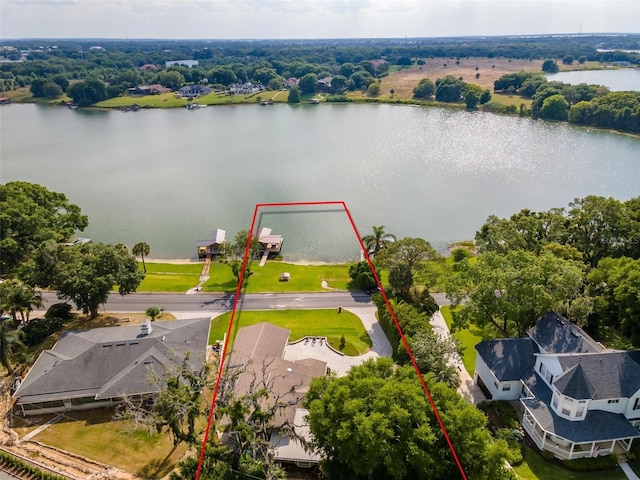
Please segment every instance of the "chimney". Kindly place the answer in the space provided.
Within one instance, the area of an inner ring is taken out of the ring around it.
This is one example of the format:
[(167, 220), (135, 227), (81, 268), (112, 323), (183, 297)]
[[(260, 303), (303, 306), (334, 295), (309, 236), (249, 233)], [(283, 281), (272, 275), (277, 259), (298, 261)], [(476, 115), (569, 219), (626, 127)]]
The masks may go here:
[(142, 321), (141, 330), (141, 334), (143, 335), (147, 335), (151, 333), (152, 331), (151, 323), (150, 319), (146, 319)]

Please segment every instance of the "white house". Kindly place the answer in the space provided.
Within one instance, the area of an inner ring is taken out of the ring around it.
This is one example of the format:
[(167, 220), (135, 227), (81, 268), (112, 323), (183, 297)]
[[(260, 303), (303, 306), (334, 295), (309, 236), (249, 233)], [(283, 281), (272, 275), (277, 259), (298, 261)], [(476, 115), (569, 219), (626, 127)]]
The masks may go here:
[(488, 398), (496, 400), (519, 400), (524, 408), (522, 426), (540, 449), (550, 451), (558, 458), (572, 459), (629, 450), (633, 439), (640, 437), (640, 352), (607, 349), (590, 337), (587, 333), (558, 314), (551, 312), (539, 318), (525, 338), (482, 341), (477, 346), (475, 380)]

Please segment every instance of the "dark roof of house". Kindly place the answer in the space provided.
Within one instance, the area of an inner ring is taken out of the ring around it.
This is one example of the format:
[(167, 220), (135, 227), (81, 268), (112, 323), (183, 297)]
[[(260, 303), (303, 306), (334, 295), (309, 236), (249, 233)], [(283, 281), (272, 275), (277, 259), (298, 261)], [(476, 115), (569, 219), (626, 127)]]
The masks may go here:
[(538, 319), (533, 327), (529, 329), (527, 333), (538, 345), (543, 352), (548, 353), (595, 353), (604, 351), (604, 347), (591, 338), (587, 333), (571, 322), (555, 312), (549, 312)]
[(525, 372), (533, 367), (535, 363), (535, 358), (534, 354), (539, 352), (537, 345), (529, 338), (522, 338), (520, 339), (503, 339), (483, 341), (475, 346), (476, 351), (491, 370), (499, 381), (510, 381), (520, 379)]
[(301, 401), (309, 386), (312, 379), (324, 375), (326, 371), (326, 363), (312, 358), (304, 359), (293, 362), (282, 358), (290, 334), (290, 330), (265, 322), (241, 328), (234, 341), (233, 348), (227, 361), (227, 368), (242, 368), (241, 372), (235, 383), (235, 391), (242, 395), (247, 393), (253, 388), (266, 387), (271, 394), (271, 401), (277, 396), (279, 402), (288, 405), (278, 411), (274, 423), (281, 424), (285, 421), (293, 424), (296, 411), (296, 407)]
[(578, 364), (565, 371), (554, 380), (553, 384), (559, 391), (565, 395), (578, 400), (591, 399), (593, 398), (595, 392), (595, 388), (588, 378), (580, 364)]
[(189, 363), (195, 369), (201, 367), (206, 351), (210, 322), (210, 318), (152, 322), (151, 332), (146, 335), (142, 334), (140, 325), (107, 327), (88, 330), (65, 332), (52, 349), (43, 351), (14, 395), (18, 404), (22, 404), (90, 396), (99, 399), (158, 392), (163, 384), (151, 382), (153, 376), (162, 379), (166, 372), (166, 368), (181, 363), (186, 353), (190, 352)]
[[(590, 398), (596, 400), (603, 399), (630, 398), (640, 390), (640, 367), (626, 351), (608, 351), (603, 353), (578, 355), (559, 355), (558, 360), (565, 373), (554, 381), (554, 385), (566, 395), (579, 399)], [(577, 376), (584, 376), (584, 381), (591, 385), (592, 391), (590, 396), (575, 396), (574, 394), (588, 395), (589, 391), (579, 385), (581, 381)], [(572, 377), (572, 381), (562, 381), (568, 374)], [(567, 389), (565, 393), (560, 386)]]
[(607, 441), (640, 437), (640, 432), (634, 427), (629, 422), (622, 414), (616, 414), (599, 410), (589, 410), (582, 421), (573, 421), (562, 418), (555, 413), (550, 406), (552, 396), (551, 391), (542, 379), (535, 372), (531, 371), (525, 380), (525, 382), (536, 398), (521, 398), (522, 403), (535, 418), (538, 424), (546, 431), (576, 443)]

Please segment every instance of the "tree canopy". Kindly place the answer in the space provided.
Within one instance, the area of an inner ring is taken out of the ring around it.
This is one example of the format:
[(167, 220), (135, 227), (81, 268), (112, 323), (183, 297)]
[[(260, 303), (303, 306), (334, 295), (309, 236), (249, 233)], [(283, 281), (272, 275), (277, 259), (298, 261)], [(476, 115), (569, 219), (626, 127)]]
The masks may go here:
[[(391, 359), (383, 358), (376, 361), (369, 361), (351, 369), (345, 377), (328, 376), (314, 379), (303, 405), (309, 409), (308, 421), (314, 437), (313, 443), (324, 455), (323, 468), (331, 479), (358, 479), (381, 478), (408, 479), (421, 478), (442, 479), (460, 476), (458, 470), (430, 406), (413, 369), (409, 367), (394, 368)], [(503, 465), (506, 453), (506, 444), (492, 439), (487, 428), (487, 417), (444, 384), (435, 382), (431, 376), (427, 376), (426, 381), (464, 469), (469, 478), (507, 478)]]
[[(478, 326), (492, 325), (500, 335), (506, 337), (523, 336), (528, 328), (532, 327), (538, 317), (550, 311), (555, 310), (570, 316), (572, 300), (580, 300), (584, 279), (584, 267), (581, 262), (557, 257), (552, 253), (546, 251), (539, 255), (523, 250), (512, 250), (504, 254), (488, 252), (480, 256), (477, 262), (459, 274), (467, 281), (461, 291), (449, 292), (455, 298), (454, 305), (464, 301), (454, 313), (456, 325), (466, 325), (471, 319)], [(584, 322), (584, 318), (574, 319)]]
[(69, 246), (52, 243), (42, 245), (32, 258), (21, 267), (20, 276), (29, 284), (55, 290), (60, 298), (72, 301), (78, 309), (94, 318), (98, 315), (98, 308), (107, 301), (109, 292), (116, 286), (119, 293), (125, 295), (135, 291), (144, 277), (143, 273), (139, 271), (135, 257), (129, 253), (126, 247), (121, 244), (112, 245), (99, 243), (95, 244), (91, 243)]
[(69, 202), (66, 196), (61, 193), (52, 192), (40, 185), (24, 182), (10, 182), (0, 186), (0, 262), (0, 274), (5, 274), (13, 272), (19, 264), (27, 259), (42, 243), (47, 241), (66, 242), (73, 234), (86, 228), (88, 224), (87, 216), (82, 215), (79, 207)]

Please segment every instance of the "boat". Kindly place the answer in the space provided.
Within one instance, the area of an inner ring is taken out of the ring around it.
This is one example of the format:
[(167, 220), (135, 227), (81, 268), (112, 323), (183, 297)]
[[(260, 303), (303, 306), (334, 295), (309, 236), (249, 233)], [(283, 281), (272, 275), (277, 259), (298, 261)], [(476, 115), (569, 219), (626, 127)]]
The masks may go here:
[(309, 101), (310, 104), (319, 104), (320, 102), (321, 101), (317, 98), (311, 98)]

